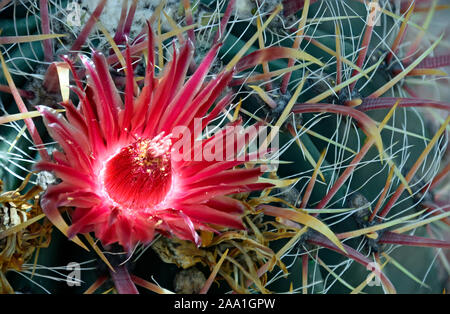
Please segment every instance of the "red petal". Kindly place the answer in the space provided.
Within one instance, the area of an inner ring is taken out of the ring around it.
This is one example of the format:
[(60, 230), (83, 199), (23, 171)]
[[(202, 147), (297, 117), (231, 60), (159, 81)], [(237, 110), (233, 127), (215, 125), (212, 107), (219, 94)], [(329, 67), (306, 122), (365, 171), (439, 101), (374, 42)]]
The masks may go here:
[[(223, 91), (226, 87), (230, 81), (232, 77), (232, 72), (221, 73), (216, 79), (211, 80), (195, 97), (192, 102), (186, 104), (184, 108), (176, 118), (173, 123), (174, 126), (189, 126), (193, 121), (195, 117), (203, 117), (215, 101)], [(228, 101), (223, 105), (223, 98), (221, 102), (214, 107), (220, 107), (220, 111), (228, 102)], [(232, 97), (228, 96), (227, 100)]]
[(53, 171), (56, 175), (58, 177), (64, 181), (73, 185), (80, 187), (95, 187), (95, 182), (91, 181), (90, 177), (84, 174), (73, 168), (48, 162), (41, 162), (35, 165), (35, 169), (42, 171)]
[[(90, 59), (83, 55), (79, 56), (89, 74), (88, 79), (88, 83), (89, 87), (86, 91), (87, 95), (90, 99), (90, 103), (95, 105), (99, 120), (99, 124), (103, 132), (107, 144), (116, 138), (117, 126), (117, 116), (112, 112), (116, 112), (115, 103), (111, 102), (111, 96), (108, 96), (108, 91), (104, 89), (104, 85), (103, 80), (108, 80), (108, 78), (100, 78), (97, 67), (101, 64), (94, 64)], [(109, 75), (109, 71), (107, 74), (103, 73), (103, 75)]]
[(197, 176), (193, 176), (185, 181), (190, 188), (194, 188), (204, 186), (211, 186), (223, 184), (228, 185), (237, 185), (253, 183), (257, 181), (259, 177), (262, 173), (260, 168), (255, 168), (251, 169), (240, 169), (223, 171), (210, 175), (209, 174), (205, 176), (201, 175)]
[(186, 103), (190, 103), (201, 87), (204, 80), (209, 71), (211, 65), (215, 58), (220, 45), (214, 45), (208, 53), (199, 66), (196, 71), (190, 78), (180, 91), (177, 94), (174, 99), (166, 109), (162, 117), (159, 121), (159, 125), (158, 127), (159, 133), (163, 131), (170, 132), (173, 127), (174, 120), (180, 113), (184, 107)]
[(126, 76), (125, 102), (125, 107), (123, 117), (123, 121), (120, 127), (120, 132), (124, 135), (131, 131), (131, 126), (130, 124), (133, 112), (134, 112), (133, 104), (134, 98), (134, 83), (135, 83), (134, 79), (132, 63), (129, 46), (127, 44), (127, 48), (125, 52), (126, 56), (126, 69), (127, 67)]
[(105, 92), (105, 96), (107, 97), (109, 106), (114, 120), (117, 124), (118, 113), (118, 109), (123, 108), (123, 104), (121, 98), (113, 81), (109, 71), (109, 67), (103, 54), (95, 51), (93, 53), (93, 60), (98, 74), (101, 79), (100, 83), (101, 83), (103, 88)]
[(117, 220), (117, 234), (119, 243), (123, 246), (126, 251), (130, 252), (134, 243), (133, 244), (132, 238), (133, 232), (134, 218), (130, 217), (132, 219), (130, 219), (125, 215), (119, 215), (118, 219)]
[(101, 205), (86, 209), (78, 209), (75, 211), (81, 211), (83, 215), (77, 216), (72, 216), (73, 220), (68, 232), (68, 237), (70, 238), (74, 237), (77, 233), (83, 233), (93, 231), (96, 225), (105, 225), (111, 210), (109, 208)]
[[(49, 187), (41, 199), (40, 204), (44, 213), (45, 213), (47, 217), (63, 234), (67, 236), (69, 228), (58, 209), (59, 204), (56, 201), (56, 199), (60, 193), (68, 192), (73, 190), (72, 186), (63, 183), (58, 185)], [(75, 236), (72, 240), (79, 245), (86, 249), (87, 249), (81, 241)]]
[(63, 193), (59, 194), (57, 202), (58, 206), (72, 206), (77, 207), (88, 208), (93, 207), (99, 204), (101, 200), (98, 195), (92, 192), (88, 191), (74, 191), (76, 192)]
[(86, 139), (87, 142), (88, 133), (88, 129), (86, 123), (84, 119), (80, 113), (75, 107), (70, 99), (68, 103), (61, 103), (61, 104), (66, 110), (66, 116), (69, 123), (74, 126), (74, 128), (80, 131)]
[(155, 232), (155, 224), (156, 224), (153, 220), (136, 217), (136, 219), (133, 226), (133, 230), (134, 238), (139, 241), (140, 241), (144, 244), (148, 244), (153, 240)]
[(240, 201), (227, 196), (218, 196), (214, 198), (209, 200), (205, 203), (207, 206), (211, 207), (220, 211), (231, 213), (243, 213), (246, 208), (246, 206)]
[(179, 196), (179, 199), (183, 201), (183, 204), (187, 204), (200, 203), (207, 201), (212, 198), (219, 196), (239, 193), (250, 192), (256, 190), (262, 190), (269, 187), (273, 186), (272, 184), (262, 183), (256, 183), (252, 184), (241, 185), (231, 186), (222, 185), (214, 186), (210, 186), (194, 189), (190, 191), (183, 195)]
[(245, 229), (240, 217), (236, 215), (224, 212), (217, 210), (205, 205), (187, 205), (183, 204), (180, 208), (184, 213), (190, 217), (195, 219), (201, 222), (223, 226), (239, 229)]
[(243, 164), (248, 161), (252, 160), (256, 160), (257, 154), (253, 153), (248, 155), (241, 159), (237, 160), (237, 159), (221, 161), (222, 162), (212, 161), (209, 162), (207, 161), (194, 162), (186, 163), (186, 167), (182, 168), (182, 172), (184, 177), (194, 176), (195, 175), (199, 175), (206, 176), (211, 174), (220, 172)]
[(98, 155), (103, 153), (105, 149), (105, 145), (104, 140), (99, 124), (98, 119), (94, 110), (95, 110), (88, 98), (83, 91), (77, 88), (71, 88), (76, 93), (80, 100), (83, 114), (85, 117), (86, 124), (88, 127), (89, 137), (89, 141), (91, 144), (91, 148), (94, 154)]

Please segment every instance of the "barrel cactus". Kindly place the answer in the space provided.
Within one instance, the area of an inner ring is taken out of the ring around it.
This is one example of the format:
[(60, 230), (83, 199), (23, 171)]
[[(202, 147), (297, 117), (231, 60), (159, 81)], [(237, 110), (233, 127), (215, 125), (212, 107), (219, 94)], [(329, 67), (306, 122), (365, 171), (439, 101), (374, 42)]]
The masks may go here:
[(450, 3), (436, 0), (345, 0), (145, 1), (50, 1), (0, 2), (1, 53), (0, 94), (0, 292), (5, 293), (320, 293), (441, 293), (449, 289), (449, 173), (448, 136), (450, 104), (448, 90), (448, 22), (443, 20)]

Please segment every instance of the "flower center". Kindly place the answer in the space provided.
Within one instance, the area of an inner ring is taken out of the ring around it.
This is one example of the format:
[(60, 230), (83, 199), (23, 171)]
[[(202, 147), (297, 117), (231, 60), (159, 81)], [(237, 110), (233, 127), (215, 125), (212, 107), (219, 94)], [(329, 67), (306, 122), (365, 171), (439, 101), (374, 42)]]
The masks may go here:
[(140, 209), (155, 205), (163, 201), (171, 186), (172, 180), (172, 172), (170, 155), (171, 141), (169, 137), (163, 137), (161, 134), (152, 139), (139, 139), (133, 143), (123, 148), (115, 155), (107, 161), (102, 172), (104, 188), (110, 199), (119, 205), (125, 208), (136, 209)]

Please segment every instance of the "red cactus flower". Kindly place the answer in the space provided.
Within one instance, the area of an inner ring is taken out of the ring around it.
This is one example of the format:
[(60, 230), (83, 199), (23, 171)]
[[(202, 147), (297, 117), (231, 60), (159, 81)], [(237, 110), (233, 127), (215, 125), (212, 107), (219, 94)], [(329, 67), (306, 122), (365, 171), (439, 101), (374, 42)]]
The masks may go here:
[[(205, 149), (213, 147), (214, 154), (221, 154), (231, 145), (235, 152), (241, 151), (247, 141), (241, 139), (249, 134), (238, 132), (239, 128), (225, 128), (208, 139), (199, 140), (195, 122), (201, 121), (201, 130), (231, 102), (232, 95), (228, 94), (215, 103), (232, 78), (232, 72), (223, 72), (205, 83), (206, 76), (220, 46), (215, 45), (186, 82), (186, 75), (193, 53), (193, 45), (188, 41), (178, 51), (174, 51), (173, 58), (158, 77), (154, 76), (154, 53), (149, 54), (144, 86), (141, 91), (134, 79), (130, 51), (126, 49), (126, 85), (123, 100), (114, 84), (105, 58), (101, 53), (93, 52), (92, 60), (84, 56), (80, 56), (88, 78), (84, 87), (76, 73), (70, 60), (65, 58), (72, 70), (77, 86), (72, 88), (81, 101), (77, 108), (70, 102), (62, 105), (66, 108), (65, 117), (46, 107), (39, 107), (49, 133), (59, 144), (62, 151), (54, 151), (52, 162), (41, 162), (35, 167), (39, 170), (52, 171), (62, 182), (50, 187), (42, 197), (41, 205), (50, 220), (62, 231), (72, 238), (79, 233), (94, 232), (104, 245), (118, 242), (128, 251), (138, 242), (149, 243), (157, 233), (193, 241), (199, 246), (201, 240), (196, 231), (200, 229), (216, 230), (220, 227), (243, 228), (240, 215), (245, 208), (243, 204), (228, 195), (262, 189), (271, 185), (257, 182), (261, 174), (261, 168), (235, 168), (251, 158), (232, 158), (228, 155), (221, 161), (198, 158), (197, 148)], [(63, 206), (74, 207), (71, 217), (72, 223), (68, 230), (58, 209)], [(194, 135), (184, 137), (174, 131), (181, 125)], [(153, 38), (149, 30), (148, 51), (153, 52)], [(174, 158), (174, 152), (185, 158)], [(233, 126), (241, 125), (238, 120)]]

